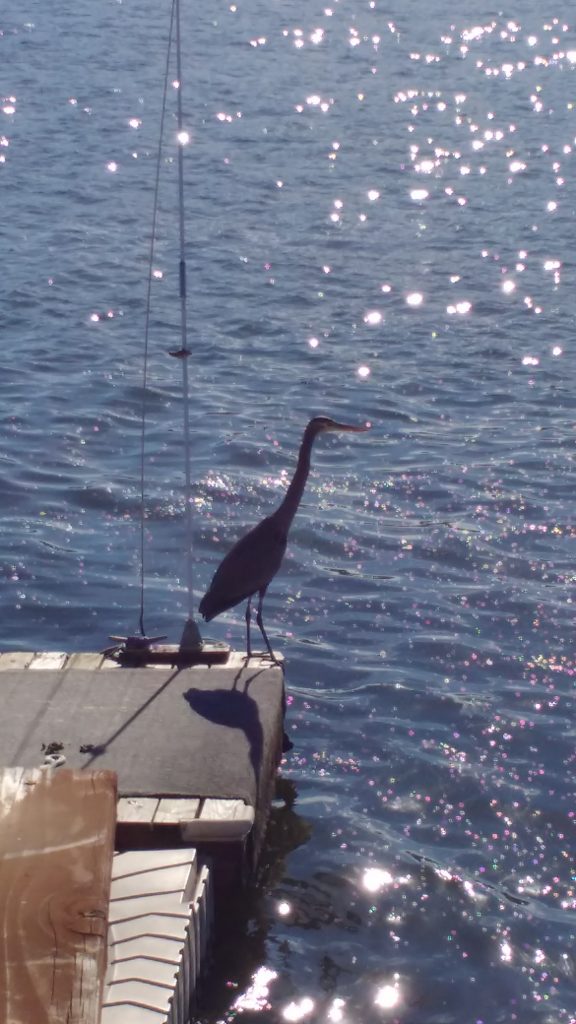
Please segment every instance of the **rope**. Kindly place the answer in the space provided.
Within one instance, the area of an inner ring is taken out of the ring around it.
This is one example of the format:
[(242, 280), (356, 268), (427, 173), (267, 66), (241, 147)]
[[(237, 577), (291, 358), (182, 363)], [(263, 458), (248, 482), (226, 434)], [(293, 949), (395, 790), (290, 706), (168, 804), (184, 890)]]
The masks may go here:
[(139, 562), (140, 600), (139, 629), (142, 636), (146, 635), (144, 626), (145, 572), (145, 521), (146, 517), (145, 498), (145, 451), (146, 429), (149, 341), (151, 312), (151, 298), (158, 212), (159, 188), (167, 99), (174, 18), (175, 0), (173, 0), (170, 23), (164, 78), (164, 82), (154, 186), (152, 227), (148, 263), (148, 278), (145, 307), (144, 345), (143, 366), (140, 453), (140, 539)]

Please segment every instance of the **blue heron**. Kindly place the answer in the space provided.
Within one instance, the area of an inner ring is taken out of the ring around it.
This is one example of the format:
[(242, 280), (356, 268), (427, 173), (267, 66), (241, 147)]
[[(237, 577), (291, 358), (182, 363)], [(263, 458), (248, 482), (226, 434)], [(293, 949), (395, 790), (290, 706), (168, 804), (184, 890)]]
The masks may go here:
[(302, 498), (310, 468), (311, 449), (316, 438), (320, 433), (331, 431), (344, 432), (365, 432), (370, 426), (356, 426), (338, 422), (327, 417), (320, 416), (311, 419), (305, 430), (299, 452), (296, 470), (280, 506), (237, 541), (221, 562), (206, 593), (200, 602), (199, 610), (205, 620), (209, 621), (246, 599), (247, 658), (251, 657), (250, 623), (251, 619), (251, 601), (255, 594), (259, 595), (256, 620), (272, 661), (276, 660), (264, 627), (262, 611), (264, 597), (271, 581), (280, 568), (286, 549), (289, 530)]

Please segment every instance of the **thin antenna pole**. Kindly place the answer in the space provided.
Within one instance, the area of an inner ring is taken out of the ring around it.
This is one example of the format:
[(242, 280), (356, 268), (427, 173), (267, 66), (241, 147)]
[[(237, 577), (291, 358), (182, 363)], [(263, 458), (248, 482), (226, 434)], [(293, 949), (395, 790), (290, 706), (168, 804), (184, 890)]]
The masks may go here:
[(145, 457), (148, 369), (152, 284), (158, 212), (159, 189), (167, 99), (174, 18), (174, 2), (172, 3), (164, 77), (164, 82), (156, 163), (153, 202), (153, 212), (148, 264), (148, 277), (145, 308), (144, 345), (140, 447), (140, 534), (139, 557), (140, 593), (139, 627), (141, 636), (145, 637), (144, 616), (146, 563), (145, 554), (145, 522), (146, 518), (145, 497)]
[(191, 461), (188, 358), (191, 354), (187, 344), (187, 326), (186, 251), (184, 201), (184, 146), (189, 142), (189, 134), (184, 130), (183, 119), (183, 95), (180, 8), (180, 0), (175, 0), (176, 46), (177, 90), (178, 183), (180, 252), (179, 265), (179, 276), (181, 319), (181, 348), (176, 354), (182, 361), (185, 479), (186, 583), (187, 588), (188, 618), (180, 646), (198, 646), (201, 642), (198, 630), (194, 623), (193, 594), (193, 551), (192, 547), (193, 533), (192, 506)]

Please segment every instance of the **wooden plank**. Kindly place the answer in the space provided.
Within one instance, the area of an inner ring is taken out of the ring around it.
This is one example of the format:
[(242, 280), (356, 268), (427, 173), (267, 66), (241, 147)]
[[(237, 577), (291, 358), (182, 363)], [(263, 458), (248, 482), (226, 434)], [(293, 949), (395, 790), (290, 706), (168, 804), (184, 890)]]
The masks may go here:
[(60, 770), (8, 768), (0, 770), (0, 991), (0, 1024), (56, 1024), (98, 1024), (106, 965), (107, 912), (115, 827), (116, 777), (111, 771), (88, 773)]
[(247, 819), (252, 821), (254, 817), (253, 809), (247, 805), (242, 800), (234, 799), (206, 798), (203, 803), (199, 817), (203, 820), (217, 821), (218, 820), (243, 820)]
[(186, 842), (217, 842), (233, 842), (242, 843), (252, 830), (255, 820), (255, 811), (253, 807), (238, 799), (205, 798), (202, 802), (199, 816), (193, 820), (189, 820), (181, 823), (181, 830), (182, 840)]
[(167, 824), (172, 823), (179, 824), (193, 820), (197, 817), (200, 806), (200, 798), (164, 798), (159, 801), (159, 805), (154, 818), (154, 824)]
[(50, 652), (40, 652), (34, 655), (33, 659), (28, 666), (28, 670), (56, 670), (64, 668), (68, 655), (63, 652), (48, 651)]
[(157, 797), (124, 797), (118, 800), (117, 813), (117, 819), (118, 823), (129, 823), (152, 824), (160, 801)]
[(66, 665), (66, 669), (91, 670), (96, 670), (101, 667), (104, 661), (104, 656), (102, 653), (88, 652), (80, 652), (69, 655)]
[[(267, 653), (256, 653), (252, 655), (251, 659), (248, 659), (246, 653), (239, 651), (231, 651), (226, 664), (228, 668), (238, 669), (245, 668), (259, 668), (269, 666), (272, 664)], [(275, 652), (277, 666), (283, 669), (284, 661), (284, 656), (279, 652)]]
[(0, 655), (0, 671), (19, 670), (27, 668), (32, 660), (35, 656), (35, 652), (5, 652)]

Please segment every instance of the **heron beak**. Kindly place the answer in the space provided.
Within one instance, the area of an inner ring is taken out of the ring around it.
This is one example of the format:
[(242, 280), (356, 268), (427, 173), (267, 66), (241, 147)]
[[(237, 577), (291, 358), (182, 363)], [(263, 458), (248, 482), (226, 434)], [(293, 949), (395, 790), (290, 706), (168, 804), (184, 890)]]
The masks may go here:
[(369, 422), (364, 425), (360, 426), (342, 423), (334, 421), (334, 422), (329, 429), (330, 431), (353, 432), (366, 432), (371, 428), (371, 424)]

